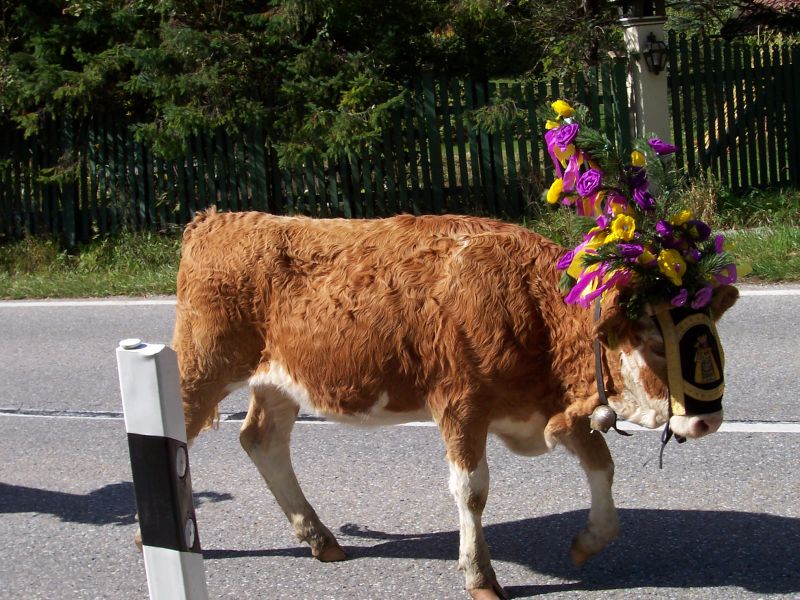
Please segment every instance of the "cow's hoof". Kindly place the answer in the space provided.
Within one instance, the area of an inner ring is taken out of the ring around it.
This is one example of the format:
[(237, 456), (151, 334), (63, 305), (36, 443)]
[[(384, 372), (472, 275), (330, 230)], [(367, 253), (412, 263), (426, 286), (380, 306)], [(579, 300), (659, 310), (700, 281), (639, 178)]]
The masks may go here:
[(570, 551), (570, 555), (571, 561), (577, 568), (581, 566), (592, 556), (574, 545), (573, 546)]
[(314, 556), (321, 562), (336, 562), (346, 560), (347, 556), (343, 549), (335, 541), (334, 544), (325, 547), (320, 553)]
[(134, 542), (136, 547), (139, 552), (143, 552), (143, 545), (141, 533), (141, 530), (137, 529), (137, 530), (134, 536)]
[(501, 586), (495, 583), (492, 588), (477, 588), (469, 590), (470, 595), (473, 600), (508, 600), (508, 596)]

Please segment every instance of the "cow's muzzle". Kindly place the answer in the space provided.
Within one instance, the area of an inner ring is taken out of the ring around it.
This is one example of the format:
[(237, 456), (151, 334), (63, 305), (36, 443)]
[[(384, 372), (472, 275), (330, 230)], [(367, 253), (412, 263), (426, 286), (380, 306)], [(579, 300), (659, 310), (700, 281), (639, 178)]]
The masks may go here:
[(717, 431), (720, 427), (723, 421), (723, 410), (708, 414), (691, 416), (681, 415), (673, 415), (669, 421), (670, 428), (677, 438), (696, 439)]

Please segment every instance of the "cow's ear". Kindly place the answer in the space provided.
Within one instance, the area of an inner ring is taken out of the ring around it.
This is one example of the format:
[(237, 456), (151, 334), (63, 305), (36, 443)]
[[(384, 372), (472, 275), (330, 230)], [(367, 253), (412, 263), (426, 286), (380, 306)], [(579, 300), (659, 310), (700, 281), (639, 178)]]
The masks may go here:
[(739, 292), (736, 287), (729, 285), (721, 285), (715, 289), (709, 308), (710, 314), (715, 321), (719, 319), (726, 311), (734, 305), (739, 296)]
[(612, 349), (616, 347), (622, 342), (627, 340), (636, 341), (632, 339), (636, 332), (636, 323), (628, 318), (619, 303), (619, 295), (615, 292), (610, 292), (603, 301), (601, 315), (599, 321), (595, 324), (594, 333), (604, 346)]

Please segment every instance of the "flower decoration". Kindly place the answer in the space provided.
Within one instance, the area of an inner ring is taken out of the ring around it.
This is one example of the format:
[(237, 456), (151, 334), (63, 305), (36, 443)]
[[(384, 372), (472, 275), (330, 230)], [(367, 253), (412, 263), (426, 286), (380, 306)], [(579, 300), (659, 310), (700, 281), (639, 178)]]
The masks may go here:
[(738, 272), (721, 234), (713, 235), (708, 224), (696, 218), (689, 209), (670, 206), (664, 193), (668, 162), (676, 147), (658, 138), (637, 141), (627, 161), (619, 156), (604, 135), (586, 125), (587, 110), (560, 99), (551, 104), (553, 113), (546, 114), (546, 145), (557, 176), (545, 195), (548, 203), (574, 207), (578, 215), (591, 218), (595, 225), (585, 233), (582, 242), (559, 259), (557, 267), (564, 272), (562, 282), (567, 303), (588, 307), (594, 299), (613, 289), (620, 291), (620, 300), (630, 318), (639, 318), (647, 305), (666, 304), (702, 309), (710, 303), (716, 287), (736, 283)]

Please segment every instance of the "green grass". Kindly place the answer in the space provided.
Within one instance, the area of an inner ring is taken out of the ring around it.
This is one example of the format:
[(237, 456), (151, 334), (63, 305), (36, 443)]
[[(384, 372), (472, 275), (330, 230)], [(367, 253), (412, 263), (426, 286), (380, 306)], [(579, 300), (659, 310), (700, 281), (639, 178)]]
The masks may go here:
[[(64, 251), (52, 240), (31, 237), (25, 240), (0, 246), (0, 299), (89, 297), (174, 294), (181, 239), (178, 234), (128, 233), (113, 237), (101, 238), (69, 252)], [(800, 191), (753, 192), (739, 197), (729, 195), (712, 180), (697, 182), (685, 192), (685, 201), (697, 215), (706, 218), (717, 230), (725, 230), (738, 262), (748, 262), (753, 268), (748, 280), (769, 282), (800, 281)], [(540, 217), (525, 225), (564, 245), (573, 245), (580, 236), (580, 218), (565, 210), (543, 210)]]
[(0, 247), (0, 299), (89, 297), (121, 295), (143, 295), (174, 294), (180, 248), (180, 236), (144, 233), (140, 234), (122, 234), (118, 236), (99, 239), (68, 252), (61, 250), (53, 240), (32, 238)]
[(800, 280), (800, 227), (789, 225), (774, 225), (776, 226), (736, 230), (728, 232), (728, 238), (733, 246), (732, 250), (738, 262), (748, 262), (753, 270), (750, 278), (756, 281), (772, 282), (793, 281)]

